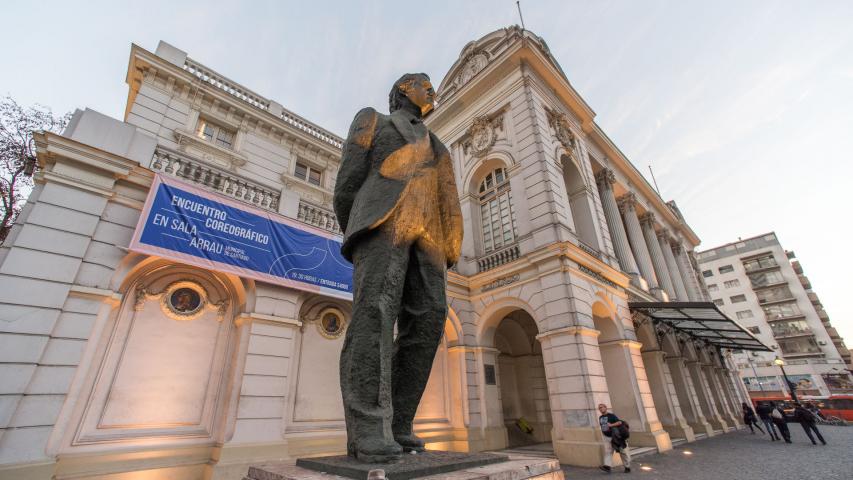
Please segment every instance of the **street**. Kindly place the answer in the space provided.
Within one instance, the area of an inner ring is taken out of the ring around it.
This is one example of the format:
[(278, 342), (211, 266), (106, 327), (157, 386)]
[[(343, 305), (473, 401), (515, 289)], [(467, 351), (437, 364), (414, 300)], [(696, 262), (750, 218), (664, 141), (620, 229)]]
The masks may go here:
[[(732, 479), (765, 480), (811, 479), (853, 479), (853, 427), (836, 427), (818, 426), (827, 442), (828, 446), (813, 446), (799, 424), (793, 423), (789, 425), (793, 443), (771, 442), (768, 436), (758, 433), (751, 435), (747, 429), (675, 447), (674, 451), (640, 457), (632, 462), (632, 475), (646, 479), (677, 480), (725, 480)], [(600, 479), (609, 475), (597, 469), (570, 467), (563, 467), (567, 480)], [(611, 475), (623, 476), (622, 467), (615, 467)]]

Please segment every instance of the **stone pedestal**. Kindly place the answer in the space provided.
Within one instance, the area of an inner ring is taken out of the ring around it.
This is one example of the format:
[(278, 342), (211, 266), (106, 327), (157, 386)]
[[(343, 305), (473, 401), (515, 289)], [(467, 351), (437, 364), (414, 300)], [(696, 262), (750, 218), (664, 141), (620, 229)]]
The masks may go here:
[[(404, 455), (402, 462), (391, 464), (361, 464), (344, 456), (309, 459), (299, 459), (299, 463), (310, 464), (310, 468), (293, 464), (275, 463), (251, 467), (243, 480), (333, 480), (346, 478), (380, 480), (398, 480), (413, 479), (436, 480), (459, 480), (514, 479), (564, 480), (558, 459), (511, 454), (510, 455), (483, 453), (476, 454), (430, 451), (416, 455)], [(492, 463), (483, 465), (483, 461)]]

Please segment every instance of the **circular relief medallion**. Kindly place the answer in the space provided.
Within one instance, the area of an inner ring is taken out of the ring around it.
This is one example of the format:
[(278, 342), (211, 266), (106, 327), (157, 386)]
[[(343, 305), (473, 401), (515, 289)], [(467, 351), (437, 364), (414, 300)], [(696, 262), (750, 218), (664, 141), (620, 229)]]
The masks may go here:
[(196, 318), (202, 313), (206, 302), (204, 293), (200, 286), (192, 282), (186, 281), (182, 281), (171, 284), (163, 294), (162, 303), (164, 307), (164, 311), (172, 318), (178, 320), (191, 320)]
[(341, 314), (335, 311), (328, 311), (323, 313), (318, 323), (317, 322), (318, 329), (322, 336), (331, 339), (337, 338), (344, 332), (345, 323)]

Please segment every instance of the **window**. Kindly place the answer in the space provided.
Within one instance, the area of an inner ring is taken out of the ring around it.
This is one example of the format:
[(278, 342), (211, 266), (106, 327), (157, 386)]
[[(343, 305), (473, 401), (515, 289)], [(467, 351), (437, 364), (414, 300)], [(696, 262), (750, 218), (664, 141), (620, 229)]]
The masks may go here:
[(707, 286), (708, 292), (715, 292), (719, 290), (718, 285), (716, 284), (710, 284), (708, 285)]
[(739, 279), (733, 279), (735, 280), (724, 281), (724, 286), (726, 289), (740, 286), (740, 284)]
[(743, 310), (745, 311), (740, 311), (736, 312), (737, 319), (740, 320), (746, 319), (754, 317), (753, 312), (750, 310)]
[(747, 327), (747, 330), (752, 333), (755, 334), (759, 334), (760, 332), (760, 328), (757, 326), (750, 326), (752, 327)]
[(198, 123), (197, 134), (200, 137), (220, 147), (231, 149), (233, 146), (234, 136), (234, 132), (222, 126), (203, 118), (201, 118)]
[(779, 340), (779, 345), (783, 353), (787, 355), (798, 354), (817, 354), (822, 353), (814, 338), (807, 337), (805, 338), (799, 338), (787, 340)]
[(783, 337), (811, 334), (813, 332), (805, 320), (794, 320), (792, 321), (774, 322), (770, 324), (774, 337), (778, 338)]
[(751, 284), (755, 288), (759, 288), (781, 283), (786, 281), (779, 270), (750, 274), (749, 276)]
[(488, 253), (499, 249), (514, 242), (517, 235), (517, 229), (513, 210), (511, 190), (505, 168), (498, 168), (485, 176), (479, 186), (478, 193), (480, 202), (482, 229), (481, 229), (484, 251)]
[(783, 303), (765, 306), (762, 307), (766, 317), (770, 321), (788, 317), (791, 317), (801, 315), (798, 305), (794, 302), (790, 302), (788, 303)]
[(793, 296), (787, 284), (775, 287), (755, 291), (760, 304), (774, 302), (793, 298)]
[(723, 306), (724, 304), (724, 303), (723, 299), (714, 299), (713, 302), (716, 306)]
[(729, 273), (734, 271), (734, 269), (732, 265), (726, 265), (719, 267), (719, 272), (720, 274)]
[(706, 270), (702, 272), (703, 276), (707, 278), (713, 276), (713, 274), (712, 270)]
[(763, 269), (774, 267), (778, 265), (775, 259), (772, 254), (766, 254), (759, 257), (754, 258), (743, 261), (744, 268), (747, 272), (751, 272)]
[(745, 295), (741, 294), (742, 295), (737, 295), (730, 297), (731, 304), (744, 302), (747, 300), (746, 299)]
[(317, 186), (321, 186), (321, 170), (312, 167), (298, 161), (295, 166), (294, 176), (302, 180)]

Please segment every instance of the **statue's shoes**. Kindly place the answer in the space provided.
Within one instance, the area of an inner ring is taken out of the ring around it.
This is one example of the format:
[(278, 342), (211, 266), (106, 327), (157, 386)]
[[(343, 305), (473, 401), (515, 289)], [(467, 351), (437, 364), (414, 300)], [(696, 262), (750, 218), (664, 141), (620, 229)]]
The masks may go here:
[(380, 440), (367, 440), (365, 441), (359, 441), (355, 448), (355, 457), (360, 461), (366, 463), (393, 463), (401, 460), (403, 449), (398, 443), (393, 441), (387, 442)]
[(395, 435), (394, 438), (397, 443), (401, 446), (404, 452), (425, 452), (424, 441), (415, 435), (413, 434), (404, 434), (402, 435)]

